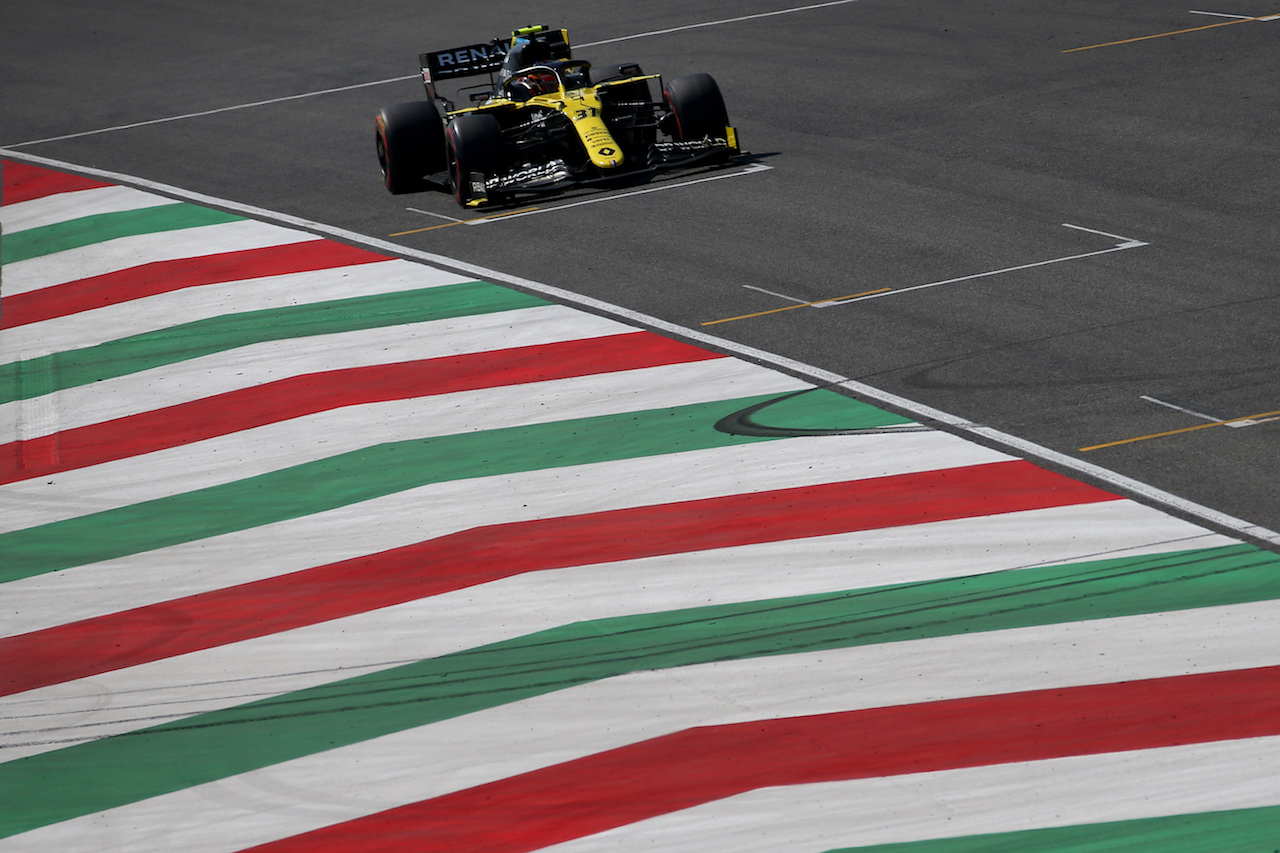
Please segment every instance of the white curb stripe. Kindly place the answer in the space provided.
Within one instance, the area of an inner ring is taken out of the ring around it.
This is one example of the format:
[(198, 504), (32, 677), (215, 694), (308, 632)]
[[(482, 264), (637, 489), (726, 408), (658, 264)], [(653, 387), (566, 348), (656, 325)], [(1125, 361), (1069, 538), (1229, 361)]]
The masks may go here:
[(244, 220), (157, 233), (123, 237), (4, 265), (4, 296), (8, 297), (111, 273), (158, 261), (176, 260), (235, 251), (298, 243), (319, 239), (318, 235), (255, 220)]
[(175, 199), (160, 196), (129, 187), (117, 185), (60, 193), (9, 205), (0, 205), (0, 221), (5, 235), (11, 235), (32, 229), (96, 215), (145, 209), (175, 203)]
[[(992, 462), (994, 452), (970, 445), (971, 451), (944, 434), (922, 433), (906, 436), (799, 439), (687, 452), (438, 483), (313, 515), (207, 539), (13, 581), (2, 587), (11, 601), (22, 603), (6, 615), (5, 630), (14, 634), (276, 576), (404, 546), (483, 525), (502, 524), (919, 471), (942, 470), (958, 464)], [(1187, 538), (1205, 531), (1182, 522), (1163, 526), (1159, 513), (1144, 509), (1135, 516), (1118, 513), (1129, 525), (1140, 518), (1156, 524), (1157, 536), (1140, 529), (1132, 532), (1131, 544)], [(815, 467), (816, 441), (835, 453), (845, 446), (847, 459)]]
[[(113, 843), (101, 850), (136, 850), (159, 825), (167, 842), (206, 853), (223, 853), (692, 728), (1024, 691), (1157, 678), (1275, 664), (1280, 658), (1280, 602), (1264, 603), (1045, 626), (642, 672), (571, 688), (317, 754), (77, 820), (79, 834), (66, 825), (31, 834)], [(778, 846), (778, 834), (797, 830), (796, 814), (813, 814), (799, 800), (816, 791), (852, 804), (847, 792), (867, 785), (908, 790), (899, 804), (916, 812), (937, 806), (914, 790), (915, 776), (773, 789), (762, 798), (788, 802), (758, 809), (761, 791), (678, 812), (545, 850), (582, 851), (656, 849), (704, 850), (725, 840), (709, 828), (722, 824), (734, 837), (756, 831), (770, 842), (760, 850), (810, 849)], [(822, 832), (863, 832), (879, 810), (844, 808), (834, 823), (820, 821)], [(1123, 754), (1141, 767), (1158, 755), (1175, 772), (1187, 773), (1186, 754), (1151, 749)], [(1225, 807), (1280, 802), (1280, 787), (1253, 801), (1233, 784)], [(1004, 786), (988, 785), (980, 796), (987, 811), (1006, 811)], [(1046, 762), (1025, 762), (1037, 776), (1027, 787), (1039, 792), (1054, 772)], [(1117, 799), (1117, 781), (1109, 776), (1089, 789)], [(963, 781), (952, 778), (941, 799), (965, 798)], [(1212, 744), (1190, 748), (1198, 764), (1224, 745)], [(1072, 759), (1086, 764), (1095, 759), (1123, 770), (1126, 763), (1104, 755)], [(921, 837), (915, 825), (896, 825), (900, 841)], [(1204, 809), (1203, 790), (1179, 805), (1188, 810)], [(1238, 753), (1229, 748), (1235, 771), (1254, 777)], [(1080, 811), (1071, 797), (1056, 799), (1050, 808)], [(1146, 798), (1118, 796), (1131, 808)], [(1256, 750), (1280, 739), (1250, 741)], [(981, 774), (994, 767), (945, 772)], [(1272, 761), (1265, 778), (1280, 779)], [(1050, 824), (1041, 814), (1030, 826)]]

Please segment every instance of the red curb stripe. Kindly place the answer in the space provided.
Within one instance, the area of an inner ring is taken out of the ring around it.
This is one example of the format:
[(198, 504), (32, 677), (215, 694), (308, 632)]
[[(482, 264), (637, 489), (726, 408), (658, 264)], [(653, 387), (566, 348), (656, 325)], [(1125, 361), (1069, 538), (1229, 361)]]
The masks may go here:
[(9, 205), (62, 193), (110, 186), (114, 184), (78, 175), (50, 170), (19, 161), (5, 159), (0, 164), (0, 169), (3, 173), (3, 187), (0, 191), (0, 204)]
[(351, 368), (296, 376), (156, 410), (71, 429), (41, 439), (0, 445), (0, 485), (170, 448), (338, 408), (564, 378), (721, 358), (719, 354), (642, 331), (617, 335), (398, 363)]
[(691, 729), (251, 848), (254, 853), (377, 853), (384, 851), (523, 853), (765, 787), (841, 781), (1277, 735), (1280, 731), (1280, 667), (1264, 668), (1038, 691)]
[(3, 326), (7, 329), (191, 287), (255, 278), (313, 271), (390, 260), (387, 256), (344, 244), (319, 239), (309, 241), (150, 263), (7, 297), (3, 301)]
[(727, 547), (1119, 499), (1113, 495), (1019, 460), (964, 467), (475, 528), (389, 551), (0, 640), (0, 660), (7, 661), (1, 696), (327, 621), (525, 573)]

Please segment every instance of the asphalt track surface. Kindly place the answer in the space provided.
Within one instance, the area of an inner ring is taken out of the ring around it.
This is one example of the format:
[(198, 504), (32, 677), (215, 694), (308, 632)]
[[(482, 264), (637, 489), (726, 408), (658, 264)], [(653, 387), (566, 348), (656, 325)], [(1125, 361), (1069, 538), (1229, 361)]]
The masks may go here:
[[(586, 59), (634, 59), (669, 76), (702, 69), (719, 77), (751, 155), (727, 170), (674, 176), (623, 191), (574, 193), (478, 221), (441, 195), (387, 196), (372, 164), (370, 116), (377, 105), (417, 96), (412, 60), (418, 49), (475, 41), (527, 20), (527, 11), (499, 8), (481, 23), (460, 10), (425, 22), (421, 10), (265, 6), (7, 9), (0, 41), (0, 148), (180, 188), (397, 245), (582, 295), (600, 310), (756, 350), (801, 374), (847, 376), (900, 398), (913, 413), (935, 406), (944, 427), (981, 439), (1027, 440), (1082, 460), (1259, 525), (1253, 537), (1276, 550), (1273, 455), (1278, 399), (1272, 390), (1276, 184), (1268, 167), (1274, 130), (1274, 3), (1224, 9), (1049, 7), (850, 0), (801, 6), (558, 10), (542, 19), (569, 27)], [(973, 710), (1002, 737), (1040, 743), (1042, 719), (1001, 695), (1042, 687), (1043, 710), (1077, 722), (1085, 740), (1131, 729), (1166, 741), (1092, 741), (1076, 787), (1094, 797), (1046, 796), (1040, 784), (1057, 773), (1036, 752), (1021, 778), (1001, 766), (964, 777), (975, 797), (1020, 790), (1034, 814), (1072, 802), (1078, 824), (1131, 801), (1183, 791), (1168, 813), (1274, 805), (1274, 736), (1273, 557), (1254, 560), (1252, 587), (1207, 557), (1196, 576), (1225, 578), (1211, 601), (1177, 560), (1168, 567), (1180, 600), (1162, 598), (1154, 580), (1107, 616), (1070, 581), (1063, 592), (1083, 605), (1064, 626), (1023, 625), (1029, 647), (986, 623), (919, 647), (888, 636), (876, 652), (889, 682), (927, 691), (946, 678), (993, 701)], [(185, 816), (186, 790), (162, 797), (145, 767), (183, 776), (195, 768), (136, 737), (94, 742), (106, 759), (67, 766), (76, 778), (136, 776), (155, 789), (99, 827), (122, 850), (165, 820), (132, 818), (163, 800)], [(506, 761), (545, 760), (512, 735), (556, 721), (591, 756), (609, 746), (583, 734), (626, 729), (570, 692), (481, 721), (474, 737)], [(362, 767), (372, 783), (399, 785), (394, 760), (422, 782), (416, 755), (463, 739), (429, 726), (409, 730), (416, 748), (354, 744), (344, 771), (323, 752), (290, 759), (306, 786), (353, 784), (348, 770)], [(137, 604), (138, 584), (103, 582), (96, 550), (79, 567), (86, 599), (56, 595), (56, 579), (9, 616), (60, 631), (83, 608), (108, 632), (117, 609)], [(852, 690), (898, 727), (903, 707), (937, 697), (867, 694), (860, 663), (823, 651), (829, 677), (792, 656), (776, 669)], [(132, 666), (103, 675), (121, 688), (180, 676), (184, 700), (221, 702), (196, 691), (198, 660), (167, 647), (158, 661), (145, 646)], [(474, 610), (450, 611), (460, 630), (513, 631), (545, 610), (497, 584)], [(961, 543), (914, 538), (893, 547), (892, 582), (912, 562), (964, 563)], [(350, 641), (405, 654), (392, 609), (363, 612)], [(845, 807), (783, 786), (795, 802), (760, 801), (760, 816), (833, 816)], [(1161, 540), (1176, 523), (1154, 511), (1107, 500), (1127, 520), (1125, 536)], [(226, 636), (198, 659), (279, 669), (282, 661)], [(777, 488), (781, 470), (759, 459), (721, 472), (738, 489)], [(753, 679), (741, 695), (765, 703), (747, 719), (775, 718), (787, 693)], [(33, 843), (65, 833), (90, 850), (93, 802), (77, 820), (50, 824)], [(116, 503), (148, 485), (122, 467), (115, 480), (86, 484)], [(757, 828), (717, 803), (691, 819), (749, 834)], [(857, 451), (796, 468), (821, 483), (858, 461)], [(23, 796), (59, 803), (69, 789), (31, 769), (32, 787)], [(659, 664), (645, 663), (633, 694), (602, 685), (629, 714)], [(60, 510), (48, 503), (13, 501), (3, 523)], [(997, 543), (1016, 552), (1049, 530), (1010, 528)], [(272, 615), (300, 619), (294, 632), (337, 630), (264, 600)], [(774, 569), (751, 575), (794, 597), (797, 578)], [(892, 652), (910, 647), (936, 675), (922, 679)], [(1079, 548), (1108, 534), (1100, 521), (1075, 524)], [(274, 765), (246, 776), (250, 790), (285, 779)], [(46, 699), (66, 713), (56, 676), (28, 663), (29, 672), (51, 679)], [(955, 827), (951, 807), (940, 809), (941, 833), (992, 831), (990, 826)], [(825, 709), (804, 700), (784, 712), (812, 723)], [(869, 787), (853, 796), (877, 814), (893, 811)], [(683, 826), (679, 810), (628, 843)], [(715, 479), (679, 471), (679, 487), (699, 492)], [(454, 621), (414, 618), (452, 643)], [(166, 581), (145, 592), (161, 607), (177, 592)], [(827, 761), (821, 730), (798, 732)], [(947, 803), (954, 786), (909, 801)], [(256, 820), (263, 803), (251, 797), (239, 820)], [(171, 553), (152, 548), (155, 564), (175, 569)], [(250, 762), (254, 749), (209, 749)], [(715, 686), (689, 678), (695, 694), (718, 695)], [(1077, 715), (1067, 692), (1102, 716)], [(589, 609), (587, 595), (547, 596)], [(216, 821), (207, 798), (190, 815)], [(977, 541), (973, 558), (991, 563), (990, 546)], [(1273, 809), (1251, 812), (1265, 834)], [(979, 456), (993, 452), (935, 434)], [(772, 753), (734, 749), (770, 765)], [(291, 297), (316, 303), (323, 287)], [(756, 659), (738, 677), (760, 678)], [(675, 589), (701, 596), (683, 576)], [(693, 381), (663, 387), (692, 393)]]
[(866, 0), (810, 3), (566, 3), (539, 7), (539, 21), (567, 27), (582, 59), (637, 62), (668, 77), (702, 70), (717, 77), (750, 158), (724, 172), (669, 177), (629, 191), (579, 192), (535, 203), (538, 211), (476, 224), (443, 193), (392, 197), (381, 186), (373, 155), (372, 115), (383, 104), (418, 98), (417, 52), (493, 38), (529, 16), (522, 4), (409, 3), (7, 4), (0, 36), (0, 147), (156, 181), (338, 227), (548, 284), (823, 369), (1094, 464), (1262, 527), (1280, 529), (1280, 420), (1277, 331), (1280, 326), (1280, 179), (1275, 168), (1280, 105), (1276, 66), (1280, 7), (1274, 0), (1241, 0), (1197, 10), (1173, 2)]

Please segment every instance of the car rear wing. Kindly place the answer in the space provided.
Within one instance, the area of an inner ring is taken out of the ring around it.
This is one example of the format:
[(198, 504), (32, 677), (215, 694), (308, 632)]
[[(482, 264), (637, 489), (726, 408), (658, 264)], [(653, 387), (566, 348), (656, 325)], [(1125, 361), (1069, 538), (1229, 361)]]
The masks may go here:
[(566, 29), (553, 30), (543, 26), (531, 26), (514, 31), (509, 39), (496, 38), (489, 42), (419, 54), (419, 58), (423, 81), (429, 98), (434, 100), (438, 97), (435, 88), (437, 82), (450, 79), (491, 74), (501, 69), (512, 47), (517, 41), (536, 44), (546, 55), (546, 59), (566, 59), (572, 57)]

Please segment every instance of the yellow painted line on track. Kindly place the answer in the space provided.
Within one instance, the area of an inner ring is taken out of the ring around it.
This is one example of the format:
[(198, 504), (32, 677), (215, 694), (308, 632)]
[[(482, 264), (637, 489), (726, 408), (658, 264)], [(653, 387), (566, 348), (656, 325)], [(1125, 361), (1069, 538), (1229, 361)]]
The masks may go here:
[(463, 221), (455, 221), (432, 226), (393, 233), (388, 236), (392, 237), (396, 237), (419, 233), (449, 227), (456, 225), (464, 224)]
[(1233, 424), (1246, 421), (1259, 420), (1280, 416), (1280, 410), (1259, 414), (1201, 424), (1189, 427), (1121, 440), (1085, 447), (1079, 448), (1079, 452), (1084, 452), (1132, 443), (1220, 426)]
[(1241, 23), (1271, 20), (1276, 18), (1275, 13), (1262, 16), (1243, 18), (1190, 28), (1169, 32), (1126, 39), (1064, 50), (1060, 52), (1065, 54), (1105, 47), (1127, 44), (1136, 42), (1194, 32)]
[(842, 300), (847, 300), (870, 295), (887, 292), (892, 289), (887, 287), (846, 296), (827, 298), (811, 302), (799, 303), (759, 312), (716, 320), (703, 322), (701, 326), (708, 326), (731, 321), (747, 319), (805, 307), (809, 307)]
[(454, 226), (499, 219), (518, 214), (540, 210), (536, 206), (524, 209), (491, 215), (468, 220), (458, 220), (431, 226), (393, 233), (388, 236), (396, 237), (419, 233)]
[(536, 211), (542, 209), (538, 207), (529, 207), (522, 209), (495, 214), (466, 221), (464, 224), (470, 224), (476, 222), (490, 221)]

